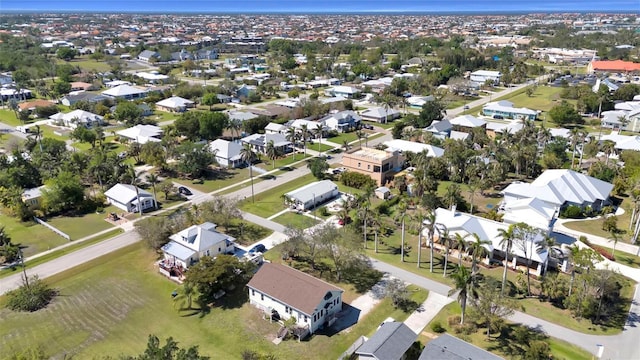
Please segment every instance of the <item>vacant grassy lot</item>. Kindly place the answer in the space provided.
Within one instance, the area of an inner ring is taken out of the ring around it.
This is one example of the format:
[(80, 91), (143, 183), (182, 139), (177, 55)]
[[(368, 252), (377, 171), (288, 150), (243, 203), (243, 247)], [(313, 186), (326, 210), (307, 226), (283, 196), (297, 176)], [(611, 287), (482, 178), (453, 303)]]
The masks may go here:
[(73, 241), (90, 235), (100, 231), (114, 227), (115, 226), (105, 220), (105, 219), (110, 212), (120, 213), (123, 211), (113, 206), (109, 206), (101, 213), (92, 213), (76, 216), (54, 217), (46, 219), (49, 224), (69, 235)]
[(12, 134), (0, 133), (0, 149), (5, 151), (8, 152), (11, 150), (11, 146), (15, 145), (19, 145), (24, 143), (24, 139), (21, 138), (13, 135)]
[(104, 61), (98, 61), (90, 59), (88, 56), (81, 56), (83, 57), (78, 57), (68, 62), (60, 59), (57, 59), (58, 64), (69, 64), (73, 66), (78, 66), (82, 69), (86, 71), (91, 71), (96, 70), (94, 71), (103, 72), (108, 71), (112, 68)]
[(0, 109), (0, 122), (13, 126), (18, 126), (22, 125), (22, 124), (13, 111), (8, 109)]
[(289, 227), (301, 229), (305, 229), (315, 225), (319, 223), (319, 221), (315, 219), (308, 216), (302, 214), (298, 214), (294, 212), (287, 212), (273, 219), (273, 221)]
[[(107, 150), (117, 153), (127, 150), (127, 145), (116, 142), (114, 136), (106, 136), (102, 144), (105, 145)], [(82, 151), (87, 151), (93, 148), (90, 143), (85, 143), (76, 141), (71, 145), (75, 148)]]
[[(273, 354), (279, 359), (295, 359), (304, 354), (305, 359), (336, 359), (358, 336), (371, 334), (384, 319), (390, 316), (401, 322), (409, 315), (393, 308), (388, 300), (384, 300), (359, 323), (346, 332), (330, 336), (317, 335), (305, 342), (286, 341), (277, 346), (271, 343), (278, 327), (263, 320), (259, 311), (248, 304), (245, 290), (241, 288), (234, 294), (227, 295), (208, 312), (203, 315), (175, 311), (170, 294), (179, 286), (157, 274), (152, 264), (156, 254), (137, 244), (48, 279), (61, 294), (46, 309), (33, 313), (14, 313), (4, 309), (0, 310), (0, 347), (6, 355), (20, 349), (29, 348), (42, 349), (47, 357), (63, 358), (63, 356), (86, 359), (112, 355), (140, 353), (146, 346), (148, 334), (156, 334), (162, 341), (170, 335), (183, 346), (198, 345), (201, 353), (218, 359), (240, 359), (242, 350), (253, 350), (263, 354)], [(413, 301), (423, 301), (427, 292), (413, 289)]]
[(11, 239), (13, 243), (20, 244), (26, 247), (23, 251), (25, 257), (27, 257), (51, 249), (68, 242), (67, 240), (56, 234), (42, 225), (35, 223), (34, 221), (22, 222), (15, 218), (4, 215), (0, 215), (0, 226), (4, 226), (5, 230)]
[(326, 152), (331, 150), (335, 148), (334, 147), (326, 144), (325, 142), (320, 143), (316, 140), (314, 140), (314, 144), (307, 144), (306, 147), (307, 149), (320, 152)]
[[(209, 177), (206, 178), (202, 184), (194, 183), (191, 181), (184, 179), (170, 179), (173, 181), (189, 188), (192, 188), (202, 192), (208, 193), (214, 191), (219, 190), (228, 186), (236, 184), (250, 178), (248, 168), (244, 168), (242, 169), (221, 169), (211, 173)], [(254, 173), (254, 182), (259, 181), (258, 176), (261, 174)]]
[[(265, 170), (270, 171), (283, 167), (289, 166), (302, 160), (310, 158), (311, 156), (310, 154), (304, 155), (302, 152), (297, 154), (290, 154), (284, 157), (279, 158), (275, 159), (275, 162), (269, 159), (265, 156), (262, 156), (260, 162), (254, 165), (255, 166)], [(254, 176), (259, 176), (260, 174), (254, 172)]]
[[(448, 323), (448, 317), (461, 314), (459, 303), (455, 302), (448, 305), (442, 310), (438, 314), (424, 330), (428, 332), (432, 331), (431, 324), (436, 323), (440, 323), (451, 334), (484, 349), (492, 352), (509, 359), (519, 359), (520, 357), (509, 353), (510, 348), (516, 346), (524, 344), (518, 344), (515, 340), (504, 337), (487, 339), (487, 335), (483, 333), (483, 329), (480, 329), (476, 332), (469, 335), (454, 333)], [(549, 342), (553, 359), (564, 359), (568, 360), (589, 359), (594, 358), (591, 354), (585, 350), (563, 341), (551, 337), (548, 341)], [(431, 339), (423, 336), (419, 339), (426, 343)], [(507, 323), (507, 327), (514, 327), (513, 323)], [(505, 343), (510, 344), (505, 347)]]
[(251, 199), (244, 200), (241, 204), (240, 208), (243, 210), (265, 218), (275, 214), (285, 209), (285, 207), (282, 195), (314, 181), (315, 179), (310, 173), (294, 180), (273, 188), (269, 191), (260, 193), (255, 195), (255, 202), (251, 202)]
[(358, 138), (355, 132), (348, 132), (346, 133), (341, 133), (338, 135), (334, 137), (328, 138), (327, 140), (340, 146), (342, 146), (345, 140), (350, 143), (358, 140)]

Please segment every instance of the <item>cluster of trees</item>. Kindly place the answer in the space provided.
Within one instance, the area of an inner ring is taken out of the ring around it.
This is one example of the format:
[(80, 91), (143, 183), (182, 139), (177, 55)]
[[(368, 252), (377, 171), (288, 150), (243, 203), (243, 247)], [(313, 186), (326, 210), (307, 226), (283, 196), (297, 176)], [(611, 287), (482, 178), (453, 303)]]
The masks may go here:
[(202, 139), (209, 140), (213, 140), (221, 136), (224, 130), (229, 127), (229, 117), (225, 114), (220, 112), (190, 111), (184, 113), (175, 121), (173, 125), (178, 135), (183, 136), (191, 140), (198, 140)]
[(19, 288), (8, 292), (5, 295), (7, 299), (5, 306), (9, 309), (15, 311), (22, 311), (31, 312), (39, 310), (47, 306), (57, 293), (54, 289), (51, 288), (36, 276), (30, 278), (29, 279), (25, 272), (22, 279), (23, 283)]

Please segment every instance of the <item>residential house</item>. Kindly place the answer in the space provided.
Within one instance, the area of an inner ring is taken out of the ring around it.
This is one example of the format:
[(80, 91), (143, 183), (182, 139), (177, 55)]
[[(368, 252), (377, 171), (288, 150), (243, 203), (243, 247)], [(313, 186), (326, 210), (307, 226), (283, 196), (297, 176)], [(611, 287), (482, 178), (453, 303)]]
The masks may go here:
[(72, 92), (77, 91), (86, 91), (93, 90), (94, 88), (93, 84), (88, 83), (84, 82), (71, 82), (71, 90)]
[(194, 58), (197, 60), (214, 60), (218, 59), (218, 53), (217, 49), (203, 49), (196, 51), (194, 54)]
[(4, 85), (8, 85), (13, 83), (13, 81), (12, 74), (8, 73), (0, 73), (0, 86)]
[(216, 97), (221, 104), (231, 103), (233, 99), (231, 96), (223, 94), (217, 94)]
[(442, 157), (444, 154), (444, 149), (428, 144), (410, 141), (399, 139), (392, 139), (394, 140), (385, 141), (383, 145), (386, 145), (388, 150), (402, 154), (409, 152), (416, 154), (426, 152), (428, 157)]
[(507, 133), (514, 134), (521, 130), (525, 126), (520, 122), (499, 123), (497, 122), (486, 122), (486, 132), (487, 136), (493, 139), (498, 135), (503, 135)]
[(60, 112), (50, 116), (49, 119), (53, 120), (54, 124), (60, 126), (68, 127), (74, 129), (79, 126), (83, 126), (87, 128), (91, 128), (96, 127), (102, 125), (104, 118), (101, 116), (93, 113), (78, 109), (68, 113), (64, 113)]
[(325, 96), (335, 97), (338, 96), (350, 99), (358, 99), (361, 95), (361, 91), (356, 88), (348, 86), (338, 85), (340, 86), (335, 86), (331, 88), (325, 89), (324, 92)]
[(469, 359), (496, 360), (504, 360), (503, 358), (498, 356), (458, 338), (448, 334), (441, 334), (436, 338), (427, 342), (418, 360), (431, 360), (435, 359), (442, 360), (465, 360)]
[(535, 120), (537, 116), (537, 111), (526, 108), (516, 108), (512, 102), (504, 100), (500, 101), (487, 103), (483, 106), (482, 115), (497, 118), (511, 119), (518, 120)]
[(160, 54), (154, 51), (148, 50), (143, 50), (137, 57), (137, 59), (146, 62), (150, 63), (148, 62), (156, 61), (160, 59)]
[(550, 234), (557, 219), (558, 213), (558, 208), (551, 205), (537, 198), (525, 198), (518, 200), (510, 201), (504, 205), (501, 211), (503, 216), (502, 221), (508, 224), (516, 224), (521, 222), (525, 222), (530, 225), (545, 231), (546, 234)]
[[(447, 228), (452, 237), (456, 234), (467, 235), (477, 234), (481, 240), (489, 240), (488, 244), (483, 245), (488, 255), (482, 262), (488, 264), (491, 260), (510, 261), (510, 266), (515, 269), (525, 269), (530, 259), (531, 269), (531, 273), (537, 276), (541, 276), (545, 268), (545, 264), (548, 258), (548, 249), (537, 245), (545, 240), (542, 232), (532, 240), (524, 239), (515, 239), (515, 243), (507, 257), (502, 245), (500, 244), (501, 240), (500, 230), (507, 230), (510, 225), (506, 223), (500, 222), (469, 214), (459, 212), (454, 208), (450, 210), (441, 208), (436, 209), (436, 223), (441, 224)], [(428, 236), (426, 228), (422, 235)]]
[(25, 189), (22, 194), (21, 199), (24, 204), (31, 209), (35, 209), (40, 207), (42, 196), (42, 191), (45, 187), (44, 185), (36, 188)]
[(355, 355), (357, 355), (359, 360), (402, 360), (406, 359), (405, 354), (417, 339), (417, 334), (411, 330), (408, 326), (401, 322), (390, 321), (382, 323), (374, 335), (370, 338), (355, 351)]
[(253, 119), (258, 118), (258, 116), (250, 112), (238, 111), (232, 111), (228, 112), (229, 121), (237, 121), (242, 122)]
[(600, 72), (635, 73), (640, 72), (640, 63), (636, 63), (628, 61), (618, 60), (595, 60), (590, 62), (587, 68), (587, 72), (590, 73)]
[(257, 87), (253, 85), (249, 85), (243, 84), (243, 85), (239, 87), (236, 91), (236, 96), (241, 97), (248, 98), (251, 94), (255, 93), (257, 89)]
[(609, 195), (613, 189), (613, 184), (567, 169), (550, 169), (541, 174), (538, 178), (531, 183), (513, 182), (501, 192), (504, 196), (504, 203), (507, 205), (513, 201), (526, 198), (538, 198), (553, 207), (560, 209), (570, 205), (578, 206), (582, 208), (590, 207), (597, 212), (603, 206), (609, 203)]
[(170, 79), (170, 76), (158, 73), (159, 72), (154, 71), (152, 72), (139, 72), (134, 74), (134, 76), (141, 78), (147, 81), (152, 84), (161, 83), (163, 83)]
[(215, 154), (215, 158), (218, 164), (222, 166), (230, 168), (234, 168), (239, 167), (243, 165), (240, 154), (242, 150), (242, 145), (236, 142), (231, 142), (226, 140), (220, 139), (216, 139), (209, 144), (209, 149), (211, 153)]
[(320, 122), (323, 122), (327, 129), (340, 132), (347, 132), (356, 129), (359, 125), (362, 119), (356, 112), (349, 110), (344, 111), (336, 112), (325, 117), (320, 120)]
[(389, 121), (393, 121), (401, 116), (400, 112), (392, 108), (376, 107), (378, 108), (371, 108), (364, 111), (360, 114), (363, 120), (372, 121), (379, 123), (386, 123)]
[(494, 85), (498, 85), (500, 82), (502, 74), (498, 71), (478, 70), (471, 73), (470, 76), (470, 80), (478, 84), (485, 84), (488, 80)]
[(384, 200), (388, 199), (391, 195), (390, 189), (389, 188), (385, 186), (383, 186), (376, 188), (374, 191), (374, 195), (380, 199)]
[(281, 134), (286, 136), (286, 135), (288, 128), (286, 125), (270, 122), (264, 129), (266, 134)]
[(116, 99), (134, 100), (139, 99), (146, 97), (148, 90), (143, 88), (134, 86), (126, 85), (121, 85), (109, 89), (102, 92), (103, 95)]
[(603, 141), (609, 140), (615, 142), (615, 151), (631, 150), (640, 151), (640, 137), (637, 136), (621, 135), (617, 132), (613, 132), (610, 134), (602, 135), (600, 138), (600, 142), (605, 142)]
[(179, 62), (189, 60), (194, 60), (194, 55), (184, 49), (182, 49), (178, 52), (174, 52), (170, 53), (171, 61), (175, 61)]
[(435, 138), (441, 139), (443, 140), (449, 137), (452, 130), (454, 126), (446, 119), (441, 120), (434, 120), (431, 125), (426, 128), (425, 131), (431, 132)]
[(304, 186), (293, 191), (289, 192), (284, 195), (290, 205), (298, 210), (303, 211), (315, 208), (318, 205), (334, 199), (340, 194), (337, 185), (329, 180), (322, 180)]
[(28, 101), (26, 102), (22, 102), (18, 104), (18, 110), (21, 112), (32, 112), (38, 107), (48, 107), (56, 105), (52, 102), (48, 100), (37, 99), (35, 100)]
[(33, 98), (33, 94), (30, 90), (26, 89), (4, 88), (0, 88), (0, 99), (5, 102), (13, 99), (19, 102), (27, 100)]
[(225, 234), (216, 231), (216, 224), (206, 222), (199, 225), (193, 225), (169, 237), (170, 241), (162, 247), (164, 258), (163, 266), (175, 266), (186, 269), (200, 260), (203, 256), (215, 257), (222, 254), (229, 254), (234, 252), (234, 248), (235, 238)]
[(475, 117), (470, 115), (461, 115), (448, 121), (452, 124), (454, 130), (459, 131), (470, 133), (473, 130), (471, 129), (480, 127), (484, 129), (486, 128), (486, 121)]
[(449, 139), (454, 140), (458, 140), (463, 141), (470, 137), (468, 132), (457, 131), (453, 130), (450, 132)]
[(156, 102), (155, 105), (162, 110), (172, 112), (185, 112), (189, 108), (195, 106), (193, 101), (176, 96), (172, 96), (172, 97)]
[(242, 143), (250, 145), (253, 150), (262, 154), (266, 154), (266, 147), (269, 142), (273, 141), (275, 147), (284, 154), (288, 153), (292, 151), (292, 143), (286, 139), (285, 135), (274, 133), (270, 134), (253, 134), (245, 137), (241, 139)]
[(619, 110), (614, 110), (610, 111), (606, 111), (602, 112), (601, 127), (606, 128), (617, 130), (626, 130), (626, 127), (629, 121), (627, 117), (627, 111)]
[(349, 171), (353, 171), (364, 174), (372, 178), (379, 187), (387, 183), (387, 181), (392, 181), (394, 173), (401, 170), (403, 159), (397, 151), (388, 151), (380, 150), (364, 147), (360, 148), (343, 154), (342, 165)]
[(405, 99), (406, 104), (411, 108), (416, 109), (422, 109), (423, 106), (428, 102), (432, 101), (436, 98), (435, 97), (431, 95), (427, 96), (412, 96)]
[(136, 187), (132, 185), (118, 183), (104, 193), (108, 203), (128, 212), (139, 212), (140, 207), (143, 211), (156, 208), (156, 200), (152, 194), (142, 189), (138, 188), (136, 193)]
[(61, 103), (66, 106), (71, 106), (81, 101), (85, 101), (91, 103), (97, 103), (105, 100), (109, 100), (110, 98), (106, 96), (100, 94), (88, 92), (81, 92), (81, 93), (65, 95), (61, 100)]
[(163, 132), (163, 128), (153, 125), (147, 125), (139, 124), (132, 127), (127, 128), (116, 132), (117, 135), (123, 137), (140, 144), (144, 144), (148, 142), (160, 142)]
[(296, 325), (311, 334), (315, 333), (319, 329), (331, 326), (335, 320), (337, 315), (342, 309), (342, 296), (343, 290), (330, 284), (287, 266), (275, 263), (264, 263), (249, 282), (248, 287), (250, 303), (268, 315), (272, 320), (287, 320), (291, 318), (295, 319)]

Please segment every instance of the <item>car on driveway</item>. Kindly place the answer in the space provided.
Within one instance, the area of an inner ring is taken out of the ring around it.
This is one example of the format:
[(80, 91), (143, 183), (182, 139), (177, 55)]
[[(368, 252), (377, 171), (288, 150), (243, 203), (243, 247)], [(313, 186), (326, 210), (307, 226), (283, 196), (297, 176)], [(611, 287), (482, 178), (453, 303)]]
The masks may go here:
[(249, 250), (249, 253), (255, 253), (257, 252), (264, 253), (267, 251), (266, 247), (262, 244), (258, 244)]
[(187, 188), (183, 186), (179, 186), (181, 187), (178, 187), (178, 193), (182, 195), (189, 196), (193, 195), (193, 193)]

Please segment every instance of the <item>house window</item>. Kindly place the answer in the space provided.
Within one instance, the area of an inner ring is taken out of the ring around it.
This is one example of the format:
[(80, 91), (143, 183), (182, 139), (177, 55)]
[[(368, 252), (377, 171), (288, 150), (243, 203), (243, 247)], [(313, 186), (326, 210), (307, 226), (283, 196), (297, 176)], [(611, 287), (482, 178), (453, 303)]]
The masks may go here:
[(308, 322), (308, 318), (305, 314), (304, 318), (304, 322), (307, 323)]
[(361, 163), (359, 161), (357, 166), (358, 166), (359, 169), (361, 167)]
[(255, 296), (255, 290), (252, 289), (252, 296)]
[(261, 294), (261, 301), (264, 301), (264, 296), (265, 295)]
[(287, 305), (285, 308), (285, 312), (288, 313), (292, 312), (291, 311), (291, 310)]

